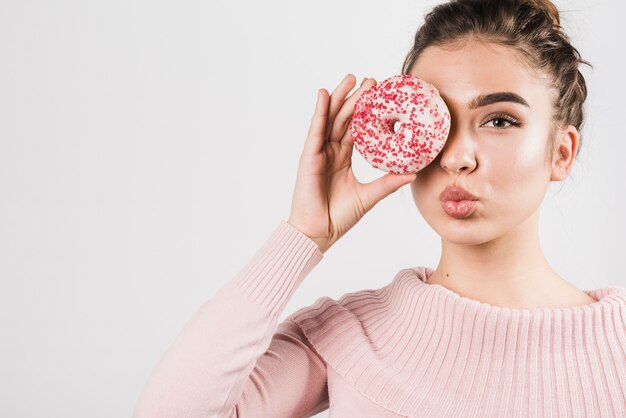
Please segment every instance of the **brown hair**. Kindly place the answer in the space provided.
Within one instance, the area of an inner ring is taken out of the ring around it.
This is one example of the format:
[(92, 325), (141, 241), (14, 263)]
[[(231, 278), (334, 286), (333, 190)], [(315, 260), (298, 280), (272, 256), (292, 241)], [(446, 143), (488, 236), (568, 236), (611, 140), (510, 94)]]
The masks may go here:
[[(581, 63), (594, 67), (582, 58), (577, 49), (571, 45), (569, 37), (561, 28), (558, 8), (549, 0), (453, 0), (435, 7), (425, 15), (425, 21), (415, 34), (414, 45), (406, 57), (402, 67), (402, 74), (409, 74), (416, 59), (427, 46), (459, 45), (469, 37), (511, 47), (516, 50), (530, 67), (546, 72), (551, 77), (554, 94), (553, 104), (555, 111), (553, 115), (553, 124), (547, 144), (547, 162), (551, 161), (555, 151), (554, 134), (557, 128), (572, 124), (580, 132), (584, 120), (583, 105), (588, 93), (585, 80), (578, 68)], [(579, 147), (582, 143), (582, 134), (580, 134)]]

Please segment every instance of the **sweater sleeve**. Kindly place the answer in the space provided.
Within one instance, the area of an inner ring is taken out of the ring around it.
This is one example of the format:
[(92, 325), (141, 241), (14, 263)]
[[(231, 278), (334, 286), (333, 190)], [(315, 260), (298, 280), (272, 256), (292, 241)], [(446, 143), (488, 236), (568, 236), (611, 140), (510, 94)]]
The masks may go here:
[(296, 323), (288, 319), (278, 324), (278, 318), (297, 287), (314, 267), (322, 260), (323, 254), (315, 242), (287, 222), (282, 220), (269, 239), (239, 273), (201, 305), (160, 359), (143, 390), (134, 411), (134, 418), (179, 417), (309, 417), (328, 408), (328, 400), (326, 364), (310, 344)]

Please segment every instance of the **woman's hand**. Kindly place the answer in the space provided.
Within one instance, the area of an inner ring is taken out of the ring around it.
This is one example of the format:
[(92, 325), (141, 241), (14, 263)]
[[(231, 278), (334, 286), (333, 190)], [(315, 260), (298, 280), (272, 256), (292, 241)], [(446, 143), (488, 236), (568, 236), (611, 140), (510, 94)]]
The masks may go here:
[(365, 184), (359, 182), (355, 177), (351, 167), (353, 140), (349, 127), (355, 104), (362, 92), (377, 84), (375, 80), (365, 78), (358, 89), (346, 99), (346, 95), (352, 90), (356, 83), (356, 79), (352, 74), (348, 74), (335, 89), (331, 95), (323, 88), (319, 90), (316, 105), (300, 159), (288, 222), (317, 243), (323, 253), (349, 230), (371, 209), (382, 199), (416, 178), (416, 174), (396, 174), (388, 173), (372, 182)]

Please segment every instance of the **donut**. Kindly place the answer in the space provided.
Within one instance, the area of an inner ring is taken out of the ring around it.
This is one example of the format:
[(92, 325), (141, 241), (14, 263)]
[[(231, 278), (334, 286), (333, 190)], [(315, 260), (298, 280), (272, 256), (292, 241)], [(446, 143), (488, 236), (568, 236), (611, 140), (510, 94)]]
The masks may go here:
[[(438, 90), (432, 85), (411, 74), (393, 76), (362, 92), (354, 107), (350, 128), (355, 147), (359, 152), (373, 167), (396, 174), (404, 174), (417, 172), (433, 161), (444, 146), (450, 129), (450, 113)], [(395, 122), (399, 122), (398, 128), (394, 131)]]

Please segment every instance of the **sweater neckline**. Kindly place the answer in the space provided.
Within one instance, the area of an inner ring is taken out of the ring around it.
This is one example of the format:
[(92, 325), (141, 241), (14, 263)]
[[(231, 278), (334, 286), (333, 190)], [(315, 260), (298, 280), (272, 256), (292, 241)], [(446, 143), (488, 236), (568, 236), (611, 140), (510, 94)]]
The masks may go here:
[(427, 286), (451, 302), (456, 303), (460, 303), (466, 306), (481, 310), (494, 315), (503, 314), (529, 316), (535, 316), (538, 314), (553, 316), (557, 314), (587, 314), (600, 311), (605, 307), (621, 305), (626, 306), (626, 288), (618, 287), (608, 287), (593, 289), (580, 289), (596, 301), (589, 304), (576, 306), (557, 308), (546, 307), (532, 308), (514, 308), (497, 306), (460, 295), (452, 290), (442, 285), (434, 283), (428, 283), (428, 280), (434, 271), (431, 267), (419, 266), (410, 269), (416, 272), (419, 279), (420, 285)]
[[(458, 384), (461, 399), (476, 396), (472, 389), (473, 385), (461, 386), (459, 372), (475, 375), (477, 380), (499, 379), (501, 375), (515, 376), (517, 387), (527, 389), (521, 402), (527, 402), (538, 393), (537, 379), (543, 379), (563, 361), (585, 356), (590, 359), (580, 363), (581, 371), (587, 377), (602, 358), (624, 360), (618, 344), (626, 344), (626, 287), (608, 287), (586, 291), (597, 302), (576, 307), (523, 309), (498, 307), (461, 296), (441, 285), (426, 284), (423, 280), (433, 272), (429, 267), (420, 266), (402, 269), (390, 284), (378, 289), (366, 289), (345, 294), (336, 300), (326, 296), (320, 298), (312, 305), (296, 311), (290, 318), (300, 326), (311, 345), (334, 371), (374, 403), (403, 416), (417, 416), (432, 399), (441, 399), (445, 394), (440, 390), (447, 380), (442, 373), (438, 381), (433, 380), (442, 371), (458, 373), (449, 381)], [(598, 352), (598, 347), (614, 347), (609, 354), (606, 350)], [(494, 364), (494, 372), (484, 364)], [(484, 359), (481, 367), (476, 367), (480, 359)], [(462, 364), (474, 364), (468, 368)]]

